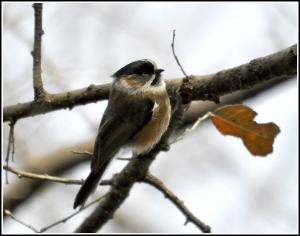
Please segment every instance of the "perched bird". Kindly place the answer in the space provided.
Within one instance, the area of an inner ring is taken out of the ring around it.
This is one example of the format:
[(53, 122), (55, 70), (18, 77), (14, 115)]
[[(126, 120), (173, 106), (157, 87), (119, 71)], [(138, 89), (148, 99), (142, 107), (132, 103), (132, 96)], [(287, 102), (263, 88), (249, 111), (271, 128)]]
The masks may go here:
[(91, 171), (84, 183), (81, 187), (75, 199), (74, 205), (74, 209), (80, 205), (83, 206), (88, 197), (95, 189), (99, 183), (102, 176), (108, 165), (121, 148), (128, 147), (132, 150), (133, 154), (136, 155), (149, 152), (154, 145), (158, 142), (167, 129), (170, 119), (171, 110), (170, 101), (166, 89), (165, 83), (161, 78), (161, 73), (165, 70), (157, 68), (156, 63), (147, 59), (132, 62), (125, 66), (113, 74), (114, 81), (111, 87), (109, 99), (107, 107), (101, 121), (95, 143), (91, 164)]

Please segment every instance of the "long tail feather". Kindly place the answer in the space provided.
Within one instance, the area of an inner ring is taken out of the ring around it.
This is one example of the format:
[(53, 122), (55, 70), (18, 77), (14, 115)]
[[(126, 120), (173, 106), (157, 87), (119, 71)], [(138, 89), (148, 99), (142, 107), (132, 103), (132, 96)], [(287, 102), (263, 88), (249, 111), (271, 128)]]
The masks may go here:
[(91, 172), (86, 179), (84, 183), (81, 187), (79, 191), (76, 196), (73, 207), (75, 209), (80, 205), (84, 205), (89, 196), (96, 188), (106, 168), (108, 163), (106, 164), (104, 164), (101, 168), (96, 174), (92, 171)]

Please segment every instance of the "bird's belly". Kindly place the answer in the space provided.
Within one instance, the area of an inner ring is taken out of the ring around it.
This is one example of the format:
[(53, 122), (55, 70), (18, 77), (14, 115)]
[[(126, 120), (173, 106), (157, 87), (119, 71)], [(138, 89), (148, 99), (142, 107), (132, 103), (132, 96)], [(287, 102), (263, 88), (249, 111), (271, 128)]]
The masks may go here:
[(158, 143), (162, 135), (164, 134), (168, 127), (170, 119), (170, 112), (171, 114), (169, 100), (167, 99), (168, 100), (160, 104), (159, 105), (153, 112), (152, 118), (147, 125), (146, 125), (142, 128), (140, 132), (137, 133), (133, 139), (133, 141), (130, 145), (130, 146), (134, 153), (138, 154), (145, 153), (151, 150), (152, 147), (157, 143)]

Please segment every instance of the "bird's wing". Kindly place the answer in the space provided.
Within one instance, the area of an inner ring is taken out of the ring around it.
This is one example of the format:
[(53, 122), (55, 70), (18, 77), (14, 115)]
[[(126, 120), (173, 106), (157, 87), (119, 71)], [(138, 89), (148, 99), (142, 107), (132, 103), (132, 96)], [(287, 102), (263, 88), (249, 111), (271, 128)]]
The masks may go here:
[[(99, 128), (99, 132), (96, 139), (94, 147), (94, 153), (93, 158), (91, 163), (91, 167), (92, 171), (96, 174), (100, 170), (103, 165), (107, 164), (120, 149), (124, 145), (145, 125), (151, 120), (154, 102), (150, 100), (145, 100), (139, 101), (137, 106), (135, 101), (122, 101), (121, 103), (119, 99), (124, 99), (123, 97), (117, 99), (112, 97), (109, 102), (108, 106), (104, 114)], [(111, 97), (115, 95), (112, 93)]]

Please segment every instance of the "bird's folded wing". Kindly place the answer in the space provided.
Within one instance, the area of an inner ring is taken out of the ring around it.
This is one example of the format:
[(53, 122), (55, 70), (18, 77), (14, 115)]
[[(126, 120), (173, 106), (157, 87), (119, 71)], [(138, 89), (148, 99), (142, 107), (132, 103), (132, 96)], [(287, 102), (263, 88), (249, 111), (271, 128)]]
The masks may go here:
[[(99, 129), (99, 133), (96, 139), (94, 149), (94, 153), (93, 158), (91, 164), (91, 168), (94, 173), (97, 173), (103, 165), (110, 161), (117, 153), (121, 147), (128, 143), (129, 140), (144, 126), (151, 120), (154, 103), (149, 100), (144, 100), (142, 103), (140, 102), (138, 107), (134, 107), (134, 105), (127, 106), (123, 103), (123, 107), (118, 107), (118, 109), (122, 109), (124, 111), (117, 111), (114, 109), (107, 109), (104, 115)], [(116, 108), (118, 106), (112, 106)]]

